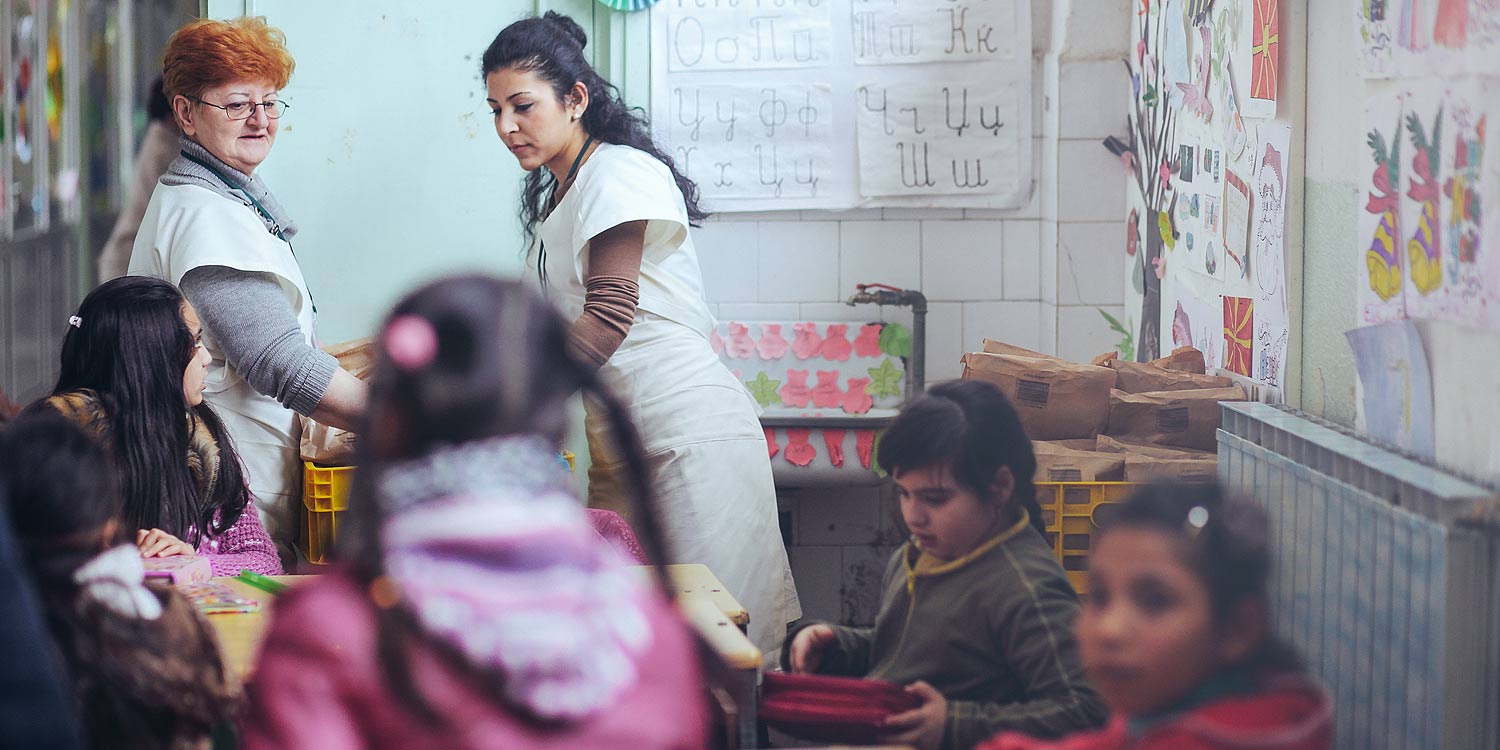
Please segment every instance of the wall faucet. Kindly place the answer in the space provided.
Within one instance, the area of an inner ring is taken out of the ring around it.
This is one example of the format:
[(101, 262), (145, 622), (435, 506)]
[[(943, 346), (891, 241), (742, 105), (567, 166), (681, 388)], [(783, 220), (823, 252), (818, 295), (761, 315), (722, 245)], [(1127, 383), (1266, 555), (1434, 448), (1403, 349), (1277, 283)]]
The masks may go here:
[(856, 292), (846, 300), (846, 305), (870, 304), (911, 307), (913, 314), (912, 350), (909, 360), (909, 371), (906, 386), (906, 403), (910, 401), (925, 390), (925, 319), (927, 312), (927, 301), (922, 292), (912, 289), (904, 289), (884, 284), (856, 284)]

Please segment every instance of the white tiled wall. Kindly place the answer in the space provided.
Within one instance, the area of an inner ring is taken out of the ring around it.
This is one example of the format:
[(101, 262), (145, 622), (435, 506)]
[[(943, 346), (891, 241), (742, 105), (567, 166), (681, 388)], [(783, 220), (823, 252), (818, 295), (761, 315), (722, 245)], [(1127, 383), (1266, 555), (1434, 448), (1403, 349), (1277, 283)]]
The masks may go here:
[[(1071, 59), (1069, 53), (1045, 55), (1035, 68), (1034, 191), (1028, 205), (1018, 210), (866, 209), (839, 212), (801, 211), (720, 215), (694, 233), (710, 302), (721, 319), (888, 320), (910, 325), (909, 310), (842, 305), (857, 283), (876, 282), (921, 289), (930, 300), (927, 321), (928, 383), (959, 376), (959, 357), (986, 336), (1084, 361), (1119, 343), (1098, 310), (1120, 316), (1124, 241), (1124, 167), (1100, 145), (1106, 135), (1124, 135), (1128, 83), (1111, 35), (1094, 34), (1085, 60)], [(783, 493), (784, 509), (794, 520), (789, 554), (807, 617), (868, 625), (878, 605), (878, 579), (902, 532), (889, 488), (794, 489)], [(1051, 0), (1032, 0), (1039, 54), (1056, 34)]]

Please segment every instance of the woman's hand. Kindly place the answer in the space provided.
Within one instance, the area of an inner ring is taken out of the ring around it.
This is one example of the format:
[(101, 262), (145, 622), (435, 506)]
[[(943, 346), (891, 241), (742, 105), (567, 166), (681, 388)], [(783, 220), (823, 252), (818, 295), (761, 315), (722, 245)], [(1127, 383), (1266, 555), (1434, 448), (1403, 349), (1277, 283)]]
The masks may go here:
[(137, 545), (142, 557), (166, 557), (184, 555), (193, 557), (196, 553), (194, 548), (176, 537), (160, 529), (153, 529), (147, 530), (143, 529), (138, 531), (137, 540)]
[(906, 686), (905, 691), (918, 699), (919, 704), (915, 709), (890, 716), (886, 720), (882, 740), (893, 744), (910, 746), (923, 750), (937, 750), (941, 747), (946, 725), (948, 703), (944, 696), (925, 681), (918, 681)]
[(815, 671), (821, 663), (823, 650), (829, 645), (836, 642), (836, 636), (831, 626), (824, 624), (816, 624), (803, 629), (797, 633), (790, 647), (790, 665), (792, 673), (810, 673)]

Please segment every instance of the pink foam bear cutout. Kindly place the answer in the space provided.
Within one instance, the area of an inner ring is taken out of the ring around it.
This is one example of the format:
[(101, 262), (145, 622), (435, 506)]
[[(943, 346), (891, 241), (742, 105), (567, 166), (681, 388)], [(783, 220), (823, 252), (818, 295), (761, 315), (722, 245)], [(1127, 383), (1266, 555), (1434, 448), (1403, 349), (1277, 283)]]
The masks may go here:
[(809, 370), (786, 370), (787, 382), (778, 392), (784, 405), (789, 407), (806, 408), (812, 395), (811, 391), (807, 385)]
[(839, 406), (844, 393), (837, 386), (839, 371), (817, 371), (818, 383), (812, 390), (812, 397), (813, 405), (818, 408), (835, 408)]
[(852, 414), (866, 414), (873, 406), (873, 401), (867, 392), (866, 387), (870, 382), (871, 378), (849, 378), (847, 382), (848, 389), (845, 394), (842, 405), (844, 412)]
[(780, 333), (781, 324), (766, 323), (761, 325), (762, 333), (756, 345), (756, 350), (762, 360), (774, 360), (781, 359), (787, 351), (789, 346), (787, 342)]
[(821, 346), (822, 340), (816, 331), (816, 324), (809, 322), (793, 323), (793, 328), (795, 332), (795, 338), (791, 348), (798, 359), (807, 359), (815, 355)]
[(716, 329), (710, 331), (709, 337), (709, 341), (712, 351), (717, 355), (721, 355), (725, 347), (724, 341)]
[(853, 348), (847, 339), (848, 324), (830, 324), (827, 329), (826, 336), (819, 349), (819, 353), (825, 360), (834, 361), (848, 361)]
[(842, 467), (844, 461), (843, 442), (846, 430), (836, 430), (824, 428), (823, 433), (825, 445), (830, 462), (835, 468)]
[(784, 456), (788, 462), (800, 467), (806, 467), (816, 458), (816, 449), (810, 443), (811, 429), (805, 428), (787, 428), (788, 444), (785, 449)]
[(726, 353), (730, 358), (739, 359), (749, 358), (755, 350), (755, 343), (748, 333), (748, 326), (742, 323), (730, 322), (729, 327), (730, 336), (726, 344)]
[(857, 356), (868, 358), (881, 356), (882, 352), (879, 345), (879, 337), (883, 327), (881, 324), (866, 324), (862, 327), (853, 344), (854, 351)]
[(782, 450), (776, 440), (775, 430), (771, 428), (764, 428), (764, 434), (768, 449), (768, 457), (773, 458)]

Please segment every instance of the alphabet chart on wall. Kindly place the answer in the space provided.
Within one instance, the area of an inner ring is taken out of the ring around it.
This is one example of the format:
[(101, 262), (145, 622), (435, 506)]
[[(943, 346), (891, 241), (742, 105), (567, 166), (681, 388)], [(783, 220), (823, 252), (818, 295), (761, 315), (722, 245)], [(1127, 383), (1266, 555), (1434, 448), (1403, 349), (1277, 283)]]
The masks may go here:
[(1017, 0), (663, 0), (651, 10), (651, 110), (657, 138), (698, 187), (712, 212), (884, 206), (994, 208), (1024, 207), (1033, 188), (1030, 6)]

